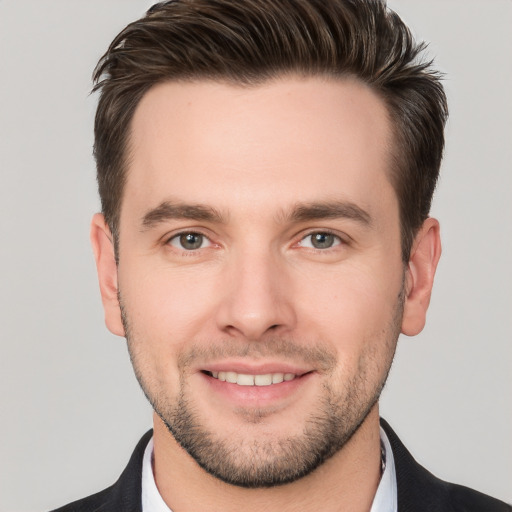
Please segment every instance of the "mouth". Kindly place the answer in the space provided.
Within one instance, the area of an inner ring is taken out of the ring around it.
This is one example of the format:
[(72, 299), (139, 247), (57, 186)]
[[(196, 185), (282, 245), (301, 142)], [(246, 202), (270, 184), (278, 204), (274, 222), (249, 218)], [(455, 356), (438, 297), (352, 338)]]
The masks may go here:
[(284, 382), (288, 382), (296, 379), (302, 376), (302, 375), (291, 373), (275, 373), (257, 374), (239, 373), (232, 371), (203, 371), (203, 373), (213, 378), (223, 382), (226, 382), (240, 386), (270, 386), (276, 384), (280, 384)]
[(234, 407), (238, 410), (250, 411), (255, 408), (261, 411), (270, 407), (273, 411), (290, 405), (305, 395), (298, 390), (313, 389), (309, 387), (303, 388), (317, 376), (315, 369), (305, 368), (290, 364), (273, 363), (249, 364), (239, 361), (230, 363), (216, 363), (207, 368), (203, 368), (198, 372), (206, 386), (203, 390), (205, 398), (209, 404), (214, 404), (217, 411), (222, 407)]

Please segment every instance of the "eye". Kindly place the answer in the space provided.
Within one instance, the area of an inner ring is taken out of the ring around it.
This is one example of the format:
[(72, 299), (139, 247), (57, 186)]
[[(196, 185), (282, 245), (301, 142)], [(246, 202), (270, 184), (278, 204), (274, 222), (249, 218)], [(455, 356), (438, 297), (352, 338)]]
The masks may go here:
[(300, 241), (299, 246), (317, 249), (327, 249), (341, 244), (341, 239), (337, 236), (331, 233), (327, 232), (315, 232), (309, 234)]
[(174, 247), (188, 251), (196, 250), (207, 247), (211, 245), (211, 243), (208, 238), (200, 233), (192, 232), (184, 232), (186, 233), (181, 233), (171, 238), (168, 243)]

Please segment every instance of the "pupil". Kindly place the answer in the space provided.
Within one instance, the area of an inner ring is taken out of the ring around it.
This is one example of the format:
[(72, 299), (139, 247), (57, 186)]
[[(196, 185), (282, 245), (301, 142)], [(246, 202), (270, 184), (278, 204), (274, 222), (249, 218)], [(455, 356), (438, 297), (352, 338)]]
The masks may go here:
[(313, 235), (312, 240), (312, 245), (316, 248), (328, 248), (332, 246), (334, 241), (334, 236), (330, 234), (326, 233), (317, 233)]
[(202, 235), (194, 233), (189, 233), (180, 236), (180, 242), (183, 248), (190, 250), (199, 248), (202, 244)]

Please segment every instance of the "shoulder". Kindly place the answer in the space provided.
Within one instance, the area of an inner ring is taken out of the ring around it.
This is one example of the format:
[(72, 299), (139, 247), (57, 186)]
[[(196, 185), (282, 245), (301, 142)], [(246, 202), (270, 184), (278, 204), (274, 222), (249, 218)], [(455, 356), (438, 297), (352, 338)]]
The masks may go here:
[(512, 512), (512, 506), (494, 498), (469, 488), (462, 486), (448, 483), (448, 492), (450, 499), (451, 506), (453, 511), (470, 512)]
[(70, 503), (50, 512), (98, 512), (104, 509), (103, 507), (111, 502), (111, 495), (114, 486), (111, 487), (85, 498)]
[(153, 431), (149, 430), (141, 439), (137, 445), (126, 467), (117, 481), (111, 486), (101, 491), (90, 496), (73, 502), (52, 511), (53, 512), (113, 512), (119, 510), (126, 512), (140, 512), (142, 508), (141, 501), (142, 467), (144, 452), (148, 443), (152, 436)]
[(433, 511), (440, 512), (512, 512), (512, 507), (501, 501), (469, 488), (441, 480), (419, 464), (415, 460), (386, 421), (381, 419), (381, 424), (391, 444), (395, 464), (397, 484), (398, 512), (429, 512)]

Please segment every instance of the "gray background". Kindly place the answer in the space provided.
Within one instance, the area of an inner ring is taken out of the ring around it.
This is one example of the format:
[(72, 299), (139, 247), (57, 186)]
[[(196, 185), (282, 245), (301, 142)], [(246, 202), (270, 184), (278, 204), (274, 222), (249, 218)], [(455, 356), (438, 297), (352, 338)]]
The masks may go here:
[[(140, 435), (151, 425), (151, 412), (133, 377), (123, 339), (110, 335), (105, 328), (88, 235), (89, 218), (98, 209), (91, 149), (95, 97), (88, 97), (91, 70), (115, 34), (128, 23), (142, 14), (151, 2), (139, 0), (0, 0), (0, 412), (0, 511), (33, 511), (51, 508), (106, 487), (118, 477)], [(414, 339), (402, 338), (381, 410), (419, 461), (437, 474), (512, 502), (512, 423), (511, 400), (512, 348), (512, 166), (512, 3), (508, 0), (441, 0), (417, 1), (395, 0), (390, 3), (421, 38), (431, 41), (430, 52), (448, 75), (446, 84), (451, 106), (446, 156), (433, 213), (441, 220), (444, 247), (426, 330)]]

